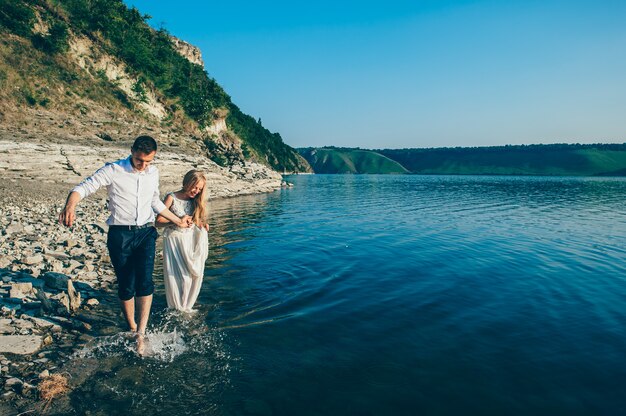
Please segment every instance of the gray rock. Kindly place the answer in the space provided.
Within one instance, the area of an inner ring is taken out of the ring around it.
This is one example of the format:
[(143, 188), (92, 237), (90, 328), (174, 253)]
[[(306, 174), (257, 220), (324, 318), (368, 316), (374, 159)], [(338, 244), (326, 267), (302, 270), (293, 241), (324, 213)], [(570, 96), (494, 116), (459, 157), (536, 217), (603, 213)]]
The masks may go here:
[(34, 323), (37, 327), (45, 329), (52, 329), (54, 333), (56, 328), (57, 329), (59, 330), (55, 332), (60, 332), (62, 328), (56, 323), (51, 321), (44, 318), (30, 317), (28, 317), (29, 320)]
[(5, 384), (5, 388), (8, 389), (19, 388), (23, 385), (23, 381), (18, 378), (13, 377), (6, 380)]
[(98, 277), (99, 276), (97, 272), (94, 271), (90, 271), (92, 272), (83, 273), (81, 277), (84, 280), (91, 281), (97, 279)]
[(21, 282), (19, 283), (13, 282), (10, 289), (9, 294), (10, 298), (15, 298), (22, 299), (27, 296), (33, 293), (33, 287), (32, 283), (28, 282)]
[(26, 276), (22, 275), (18, 277), (19, 283), (30, 283), (32, 286), (32, 288), (42, 289), (45, 285), (45, 283), (42, 279), (38, 279), (31, 276), (26, 275)]
[(95, 306), (99, 305), (99, 303), (98, 299), (94, 298), (93, 298), (86, 300), (86, 304), (89, 306)]
[(43, 305), (41, 301), (27, 301), (22, 304), (23, 309), (24, 308), (30, 310), (35, 310), (41, 308)]
[(50, 268), (52, 272), (59, 273), (63, 271), (64, 269), (63, 263), (62, 262), (57, 260), (52, 260), (54, 261), (50, 261)]
[(69, 256), (67, 254), (60, 252), (49, 250), (44, 249), (44, 253), (45, 255), (55, 259), (61, 260), (65, 260), (69, 259)]
[(22, 319), (17, 319), (13, 321), (13, 324), (16, 328), (21, 329), (31, 329), (35, 326), (34, 325), (31, 321)]
[(99, 230), (101, 233), (105, 233), (108, 232), (108, 224), (104, 223), (106, 222), (99, 221), (94, 223), (93, 222), (92, 226)]
[(5, 231), (6, 235), (9, 235), (23, 233), (24, 228), (20, 223), (14, 222), (10, 224), (10, 225), (6, 227)]
[(41, 254), (35, 254), (35, 255), (23, 257), (21, 261), (23, 264), (30, 265), (36, 265), (41, 263), (45, 260)]
[(76, 291), (73, 284), (71, 280), (69, 280), (68, 283), (68, 291), (67, 291), (69, 299), (69, 307), (71, 312), (75, 312), (76, 311), (80, 308), (81, 302), (81, 297), (80, 292)]
[(74, 239), (66, 239), (63, 244), (69, 249), (76, 246), (79, 243)]
[(0, 334), (11, 334), (14, 332), (14, 328), (12, 325), (12, 319), (5, 318), (1, 318), (3, 319), (0, 319)]
[(83, 256), (88, 252), (84, 249), (79, 247), (75, 247), (70, 250), (70, 255), (75, 258), (78, 257)]
[(42, 306), (45, 311), (49, 312), (53, 311), (54, 308), (52, 303), (48, 298), (44, 291), (42, 290), (35, 289), (35, 294), (36, 298), (40, 301)]
[(51, 298), (58, 300), (59, 302), (63, 307), (64, 308), (61, 307), (57, 308), (57, 313), (62, 314), (71, 312), (70, 301), (70, 299), (67, 293), (63, 292), (56, 295)]
[(43, 275), (43, 279), (48, 287), (55, 289), (61, 290), (65, 290), (68, 285), (69, 277), (63, 274), (58, 273), (54, 272), (48, 272)]
[(0, 338), (0, 352), (24, 355), (33, 354), (40, 349), (42, 342), (42, 337), (35, 335), (5, 335)]

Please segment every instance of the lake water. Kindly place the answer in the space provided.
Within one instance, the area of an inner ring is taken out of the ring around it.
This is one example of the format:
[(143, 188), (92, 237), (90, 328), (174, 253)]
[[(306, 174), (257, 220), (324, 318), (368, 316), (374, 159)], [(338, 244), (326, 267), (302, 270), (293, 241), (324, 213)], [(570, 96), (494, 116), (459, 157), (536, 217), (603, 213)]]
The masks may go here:
[(271, 194), (211, 202), (210, 255), (197, 313), (191, 317), (165, 312), (162, 278), (158, 277), (151, 331), (152, 357), (139, 359), (116, 336), (104, 337), (75, 359), (77, 365), (96, 364), (85, 384), (71, 395), (73, 409), (80, 414), (177, 415), (608, 415), (626, 414), (626, 178), (586, 178), (447, 176), (349, 176), (317, 175), (287, 177), (296, 186)]

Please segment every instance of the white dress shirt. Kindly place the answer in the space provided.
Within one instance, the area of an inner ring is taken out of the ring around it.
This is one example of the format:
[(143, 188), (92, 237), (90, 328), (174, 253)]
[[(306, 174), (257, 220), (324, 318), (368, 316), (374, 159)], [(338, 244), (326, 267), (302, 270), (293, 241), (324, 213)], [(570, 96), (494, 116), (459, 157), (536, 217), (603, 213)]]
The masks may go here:
[(154, 221), (156, 215), (167, 208), (160, 199), (159, 190), (159, 179), (158, 168), (149, 165), (144, 171), (137, 171), (133, 168), (130, 157), (109, 163), (108, 163), (78, 185), (72, 191), (78, 193), (82, 199), (94, 193), (102, 186), (106, 186), (108, 191), (110, 216), (106, 222), (110, 225), (142, 225)]

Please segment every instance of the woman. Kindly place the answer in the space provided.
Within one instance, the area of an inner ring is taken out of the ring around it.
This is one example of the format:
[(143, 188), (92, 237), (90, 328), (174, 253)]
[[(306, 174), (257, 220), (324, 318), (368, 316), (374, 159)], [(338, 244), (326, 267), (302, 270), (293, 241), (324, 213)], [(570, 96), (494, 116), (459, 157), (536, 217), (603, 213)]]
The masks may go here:
[(162, 216), (157, 217), (157, 225), (166, 227), (163, 234), (164, 274), (165, 291), (168, 307), (186, 312), (193, 312), (192, 308), (198, 296), (202, 283), (204, 271), (204, 265), (208, 255), (208, 226), (206, 218), (206, 179), (203, 173), (197, 170), (191, 170), (184, 176), (182, 189), (167, 194), (164, 203), (167, 208), (181, 218), (186, 215), (192, 216), (194, 225), (190, 228), (184, 228), (178, 227)]

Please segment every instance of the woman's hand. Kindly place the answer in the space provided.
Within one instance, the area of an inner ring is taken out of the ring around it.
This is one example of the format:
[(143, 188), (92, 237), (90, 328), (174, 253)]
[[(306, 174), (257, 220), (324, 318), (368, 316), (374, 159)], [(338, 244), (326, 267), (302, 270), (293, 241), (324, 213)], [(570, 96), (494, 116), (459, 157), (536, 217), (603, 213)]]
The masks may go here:
[(180, 223), (178, 226), (181, 228), (188, 228), (192, 226), (193, 224), (193, 220), (191, 216), (187, 215), (184, 216), (180, 218)]
[(209, 226), (207, 222), (206, 225), (205, 223), (203, 227), (208, 233), (209, 229)]

